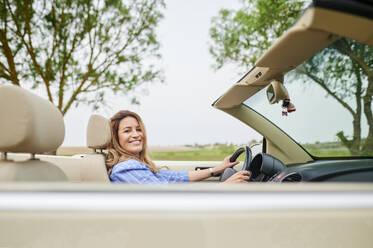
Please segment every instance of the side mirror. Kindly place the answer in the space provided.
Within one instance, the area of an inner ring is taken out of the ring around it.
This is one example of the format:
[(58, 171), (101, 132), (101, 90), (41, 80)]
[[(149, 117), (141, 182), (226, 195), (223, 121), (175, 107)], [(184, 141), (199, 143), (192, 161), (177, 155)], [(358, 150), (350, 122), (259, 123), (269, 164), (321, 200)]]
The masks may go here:
[(278, 103), (278, 102), (287, 98), (288, 98), (288, 94), (289, 95), (287, 90), (281, 82), (275, 79), (271, 83), (267, 88), (266, 92), (267, 98), (270, 104)]

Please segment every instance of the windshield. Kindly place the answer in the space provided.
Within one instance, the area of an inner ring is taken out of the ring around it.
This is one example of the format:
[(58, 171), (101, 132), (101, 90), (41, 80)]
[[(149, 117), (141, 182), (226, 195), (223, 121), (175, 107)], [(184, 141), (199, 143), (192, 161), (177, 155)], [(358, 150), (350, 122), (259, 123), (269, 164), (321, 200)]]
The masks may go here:
[(284, 76), (284, 85), (287, 89), (291, 104), (294, 104), (296, 111), (291, 112), (291, 108), (282, 108), (283, 101), (272, 105), (268, 102), (265, 88), (245, 101), (245, 105), (260, 113), (284, 131), (307, 150), (311, 154), (316, 157), (328, 157), (373, 155), (373, 123), (372, 106), (373, 84), (373, 48), (352, 40), (341, 38), (306, 61)]

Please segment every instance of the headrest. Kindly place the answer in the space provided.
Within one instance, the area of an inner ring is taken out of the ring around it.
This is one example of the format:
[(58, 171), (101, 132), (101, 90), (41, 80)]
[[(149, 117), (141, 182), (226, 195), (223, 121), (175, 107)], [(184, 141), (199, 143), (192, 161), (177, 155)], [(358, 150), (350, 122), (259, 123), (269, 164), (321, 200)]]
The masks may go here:
[(104, 117), (100, 115), (95, 114), (90, 116), (90, 118), (88, 122), (87, 131), (87, 145), (89, 148), (96, 149), (104, 149), (107, 147), (111, 140), (111, 136), (110, 121)]
[(42, 153), (54, 151), (60, 146), (64, 139), (65, 132), (65, 128), (62, 114), (52, 103), (18, 86), (0, 86), (0, 152)]

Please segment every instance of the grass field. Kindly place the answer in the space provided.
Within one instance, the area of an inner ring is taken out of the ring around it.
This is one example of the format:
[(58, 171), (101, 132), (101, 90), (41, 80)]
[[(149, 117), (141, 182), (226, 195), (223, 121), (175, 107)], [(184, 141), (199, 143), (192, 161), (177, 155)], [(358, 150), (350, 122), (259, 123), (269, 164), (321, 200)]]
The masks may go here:
[(231, 155), (234, 151), (234, 149), (230, 150), (225, 149), (223, 150), (204, 150), (200, 149), (202, 150), (187, 151), (167, 152), (151, 152), (150, 155), (153, 160), (163, 160), (184, 161), (221, 161), (227, 156)]
[[(150, 149), (150, 155), (153, 160), (161, 160), (184, 161), (222, 161), (225, 157), (233, 154), (233, 153), (239, 146), (219, 144), (221, 145), (206, 145), (184, 146), (174, 146), (152, 147)], [(338, 142), (327, 142), (326, 143), (304, 144), (303, 147), (312, 155), (316, 157), (339, 157), (350, 156), (350, 152)], [(68, 155), (86, 153), (93, 153), (90, 149), (82, 147), (61, 147), (57, 153), (61, 155)], [(243, 161), (244, 157), (243, 155), (237, 160)]]
[[(190, 145), (188, 151), (155, 151), (151, 152), (152, 159), (157, 160), (163, 160), (186, 161), (221, 161), (227, 156), (231, 155), (239, 146), (217, 145), (219, 146), (196, 146), (191, 149)], [(307, 144), (303, 144), (303, 147), (312, 155), (316, 157), (342, 157), (351, 156), (350, 152), (338, 142), (324, 142), (326, 143)], [(240, 156), (239, 160), (243, 162), (244, 156)]]
[[(234, 150), (220, 150), (204, 150), (186, 151), (164, 152), (151, 152), (150, 155), (153, 160), (162, 160), (185, 161), (222, 161), (225, 157), (233, 154)], [(332, 150), (334, 149), (321, 150), (311, 149), (313, 150), (308, 150), (313, 156), (318, 157), (337, 157), (350, 156), (350, 153), (346, 150)], [(243, 162), (243, 156), (240, 156), (239, 160)]]
[(302, 145), (308, 152), (314, 156), (319, 157), (333, 157), (350, 156), (350, 152), (339, 142), (326, 142), (322, 143), (316, 142), (318, 143), (310, 144), (304, 144)]
[(312, 155), (316, 157), (342, 157), (351, 156), (350, 152), (347, 150), (335, 150), (331, 149), (325, 150), (317, 150), (311, 149), (307, 151)]
[[(184, 161), (222, 161), (225, 157), (233, 154), (234, 150), (231, 151), (227, 150), (195, 150), (197, 151), (173, 152), (154, 152), (150, 153), (152, 160), (163, 160)], [(333, 157), (350, 156), (350, 153), (348, 151), (338, 150), (313, 150), (309, 152), (316, 157)], [(243, 156), (240, 156), (239, 160), (243, 162)]]

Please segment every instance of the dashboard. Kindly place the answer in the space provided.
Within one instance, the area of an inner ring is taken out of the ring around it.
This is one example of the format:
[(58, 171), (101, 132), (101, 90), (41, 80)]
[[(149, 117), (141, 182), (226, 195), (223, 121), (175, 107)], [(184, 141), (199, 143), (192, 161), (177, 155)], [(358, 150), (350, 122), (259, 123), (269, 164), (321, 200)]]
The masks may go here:
[(252, 174), (252, 180), (259, 182), (373, 182), (373, 158), (324, 159), (302, 164), (297, 164), (285, 166), (280, 160), (270, 155), (263, 153), (258, 153), (252, 160), (249, 167)]

